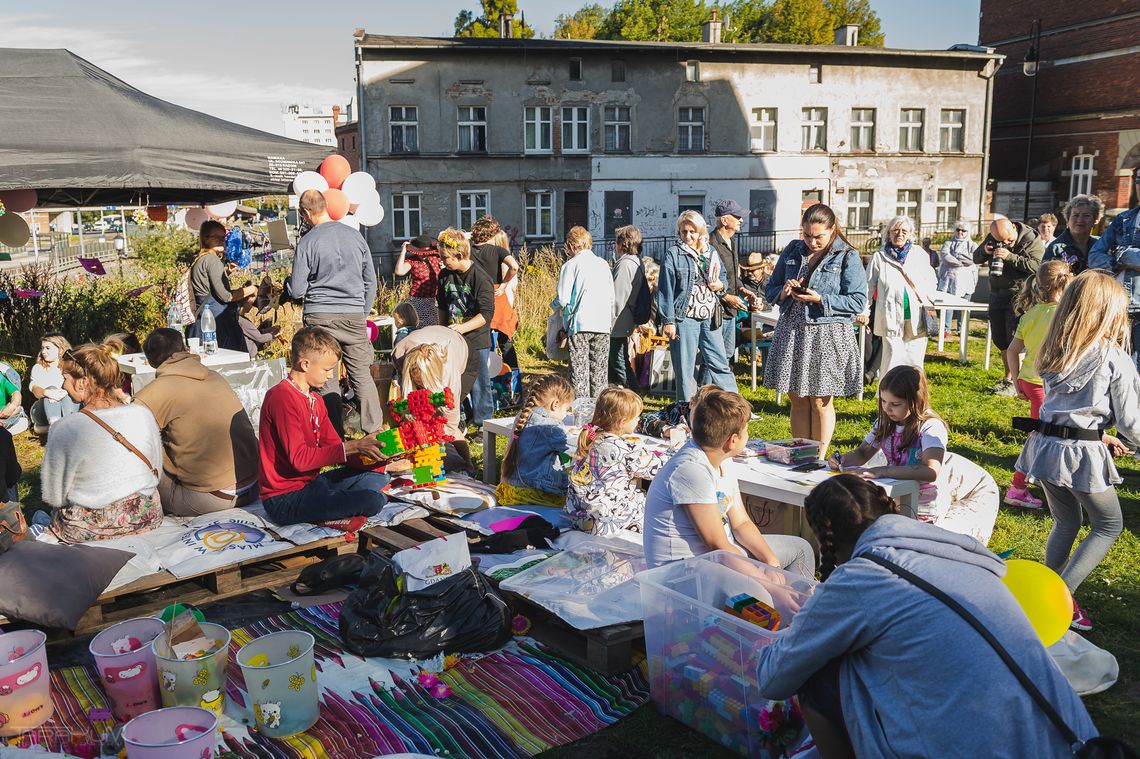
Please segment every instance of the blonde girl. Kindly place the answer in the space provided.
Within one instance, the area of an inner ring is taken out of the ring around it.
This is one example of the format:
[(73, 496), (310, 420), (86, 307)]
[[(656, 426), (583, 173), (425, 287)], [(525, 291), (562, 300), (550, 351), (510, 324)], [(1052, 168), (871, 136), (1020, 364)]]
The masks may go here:
[(29, 390), (36, 399), (31, 407), (30, 414), (37, 434), (46, 434), (50, 426), (64, 417), (78, 410), (78, 406), (63, 389), (64, 378), (59, 364), (64, 353), (71, 349), (71, 343), (60, 333), (47, 333), (41, 339), (41, 348), (29, 376)]
[(597, 535), (609, 536), (624, 530), (642, 533), (646, 493), (638, 485), (638, 479), (652, 479), (666, 460), (643, 447), (626, 439), (636, 427), (643, 405), (641, 397), (628, 388), (609, 386), (599, 395), (591, 422), (584, 427), (579, 436), (577, 451), (572, 464), (569, 479), (570, 488), (565, 508), (575, 528)]
[[(1120, 439), (1103, 432), (1114, 425), (1121, 439), (1140, 440), (1140, 379), (1128, 351), (1128, 297), (1122, 286), (1106, 273), (1088, 269), (1076, 277), (1063, 293), (1035, 362), (1045, 389), (1039, 422), (1027, 420), (1017, 427), (1034, 429), (1017, 463), (1017, 468), (1041, 482), (1054, 522), (1046, 544), (1045, 564), (1059, 573), (1074, 596), (1073, 628), (1086, 631), (1093, 628), (1087, 612), (1074, 599), (1079, 586), (1106, 555), (1123, 528), (1120, 502), (1114, 486), (1123, 482), (1112, 459), (1132, 452)], [(1070, 556), (1084, 513), (1092, 526), (1088, 535)]]
[[(1034, 277), (1027, 278), (1014, 304), (1015, 312), (1021, 315), (1007, 353), (1007, 361), (1016, 380), (1018, 396), (1030, 402), (1030, 418), (1038, 419), (1044, 396), (1044, 389), (1035, 365), (1038, 352), (1045, 339), (1055, 311), (1065, 289), (1073, 277), (1069, 264), (1062, 260), (1053, 260), (1043, 263)], [(1003, 499), (1006, 504), (1034, 509), (1042, 509), (1042, 501), (1029, 492), (1024, 471), (1015, 471), (1011, 486)], [(1025, 361), (1021, 360), (1021, 353), (1025, 352)]]
[(516, 418), (501, 466), (501, 482), (496, 493), (500, 505), (547, 505), (560, 507), (564, 505), (568, 486), (568, 476), (565, 464), (575, 439), (570, 429), (562, 423), (576, 397), (573, 388), (562, 376), (546, 375), (534, 381), (527, 391), (524, 404)]
[[(918, 512), (916, 516), (922, 521), (936, 521), (945, 511), (949, 503), (949, 490), (936, 485), (947, 449), (948, 431), (946, 424), (930, 407), (928, 387), (924, 373), (916, 367), (905, 365), (890, 369), (880, 381), (878, 418), (860, 446), (847, 454), (836, 453), (828, 460), (833, 469), (850, 471), (868, 479), (888, 478), (913, 480), (919, 482)], [(863, 467), (880, 450), (887, 460), (887, 466)]]

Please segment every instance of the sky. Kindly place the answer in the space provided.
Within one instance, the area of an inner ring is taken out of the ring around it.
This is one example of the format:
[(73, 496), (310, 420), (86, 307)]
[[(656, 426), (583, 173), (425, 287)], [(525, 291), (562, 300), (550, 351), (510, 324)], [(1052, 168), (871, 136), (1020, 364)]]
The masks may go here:
[[(40, 4), (0, 0), (0, 47), (66, 48), (148, 94), (238, 123), (279, 134), (282, 130), (282, 107), (288, 103), (345, 104), (354, 92), (353, 30), (360, 27), (373, 34), (451, 36), (455, 17), (462, 9), (480, 10), (479, 0), (424, 0), (410, 5), (406, 0), (344, 0), (328, 3), (281, 0), (253, 3), (207, 0), (190, 3), (140, 3), (123, 0), (58, 0)], [(976, 43), (980, 0), (870, 0), (880, 17), (889, 48), (944, 49), (957, 42)], [(570, 0), (519, 0), (520, 11), (540, 35), (551, 36), (556, 17), (587, 3)]]

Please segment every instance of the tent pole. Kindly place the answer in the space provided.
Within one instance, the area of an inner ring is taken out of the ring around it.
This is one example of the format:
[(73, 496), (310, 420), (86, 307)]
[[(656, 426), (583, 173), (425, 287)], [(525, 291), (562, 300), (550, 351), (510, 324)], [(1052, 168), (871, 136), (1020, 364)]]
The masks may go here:
[(35, 262), (38, 266), (39, 260), (39, 252), (36, 216), (36, 213), (33, 209), (29, 214), (31, 221), (30, 225), (35, 259)]
[(76, 211), (78, 218), (79, 239), (80, 245), (80, 254), (85, 257), (86, 256), (83, 224), (82, 213), (82, 209), (77, 207)]

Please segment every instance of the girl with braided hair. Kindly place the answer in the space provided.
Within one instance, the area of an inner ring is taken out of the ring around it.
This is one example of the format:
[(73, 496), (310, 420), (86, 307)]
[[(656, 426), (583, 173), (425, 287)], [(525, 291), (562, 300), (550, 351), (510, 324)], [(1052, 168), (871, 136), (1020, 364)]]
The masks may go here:
[(1083, 741), (1098, 734), (1079, 697), (1055, 665), (1019, 605), (1002, 582), (1006, 564), (975, 539), (897, 514), (897, 507), (880, 487), (854, 474), (837, 474), (814, 488), (805, 501), (806, 519), (820, 541), (823, 580), (782, 635), (756, 652), (759, 696), (768, 699), (786, 699), (797, 693), (808, 726), (822, 757), (921, 756), (1070, 756), (1072, 749), (992, 648), (958, 613), (930, 594), (868, 557), (874, 556), (891, 561), (946, 592), (986, 626)]
[(516, 418), (501, 466), (501, 481), (495, 493), (499, 505), (535, 505), (564, 506), (568, 488), (567, 453), (577, 441), (574, 432), (562, 423), (575, 399), (574, 390), (568, 381), (558, 375), (546, 375), (534, 380), (527, 391), (524, 403)]

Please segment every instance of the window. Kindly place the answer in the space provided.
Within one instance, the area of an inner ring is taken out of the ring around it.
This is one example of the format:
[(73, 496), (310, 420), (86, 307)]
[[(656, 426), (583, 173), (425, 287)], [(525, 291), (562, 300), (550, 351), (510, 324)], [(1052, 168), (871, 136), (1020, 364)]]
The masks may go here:
[(1080, 194), (1090, 194), (1092, 190), (1092, 180), (1096, 173), (1093, 169), (1093, 155), (1087, 154), (1073, 156), (1071, 166), (1070, 189), (1070, 198)]
[(461, 191), (457, 192), (458, 202), (457, 226), (462, 229), (469, 229), (475, 220), (489, 213), (489, 191)]
[(487, 128), (486, 117), (486, 107), (468, 106), (459, 106), (458, 111), (458, 152), (486, 152), (487, 148), (486, 143)]
[(562, 152), (589, 152), (589, 108), (582, 106), (562, 107)]
[(896, 210), (896, 215), (901, 216), (907, 216), (913, 220), (918, 227), (921, 223), (921, 190), (915, 189), (910, 190), (898, 190)]
[(923, 148), (923, 131), (924, 109), (902, 109), (900, 113), (899, 140), (899, 150), (905, 152), (921, 152)]
[(700, 82), (700, 61), (690, 60), (685, 63), (685, 69), (686, 81), (691, 82)]
[(605, 152), (629, 152), (631, 148), (631, 125), (630, 108), (626, 106), (606, 106), (604, 110), (605, 121), (604, 128)]
[(752, 152), (775, 152), (777, 148), (777, 108), (756, 108), (752, 110), (754, 122), (750, 130)]
[(569, 60), (569, 79), (573, 81), (581, 81), (583, 77), (582, 74), (582, 60), (578, 58), (573, 58)]
[(827, 144), (827, 109), (808, 107), (802, 109), (802, 150), (806, 151), (815, 150), (826, 150)]
[(874, 150), (875, 134), (875, 109), (857, 108), (851, 111), (851, 132), (850, 151), (855, 152), (865, 152)]
[(530, 238), (546, 238), (553, 237), (553, 193), (548, 190), (527, 192), (525, 202), (525, 237)]
[(689, 194), (678, 194), (678, 214), (691, 210), (703, 215), (705, 198), (704, 194), (698, 194), (693, 193)]
[(626, 68), (624, 60), (613, 60), (611, 63), (611, 80), (614, 82), (626, 82)]
[(956, 109), (942, 109), (941, 113), (940, 128), (940, 152), (964, 152), (964, 133), (965, 111)]
[(847, 228), (850, 229), (871, 227), (871, 220), (873, 193), (871, 189), (854, 189), (848, 191), (848, 201)]
[(552, 149), (552, 108), (547, 106), (529, 106), (524, 109), (524, 150), (528, 153), (549, 153)]
[(678, 152), (704, 152), (705, 112), (704, 107), (683, 107), (679, 109), (678, 124)]
[(821, 83), (822, 79), (822, 67), (818, 64), (813, 64), (809, 66), (808, 78), (810, 83)]
[(961, 189), (939, 189), (937, 193), (936, 212), (936, 222), (939, 229), (946, 229), (957, 223), (961, 216)]
[(397, 240), (409, 240), (422, 234), (421, 215), (421, 195), (417, 193), (396, 193), (392, 197), (393, 238)]

